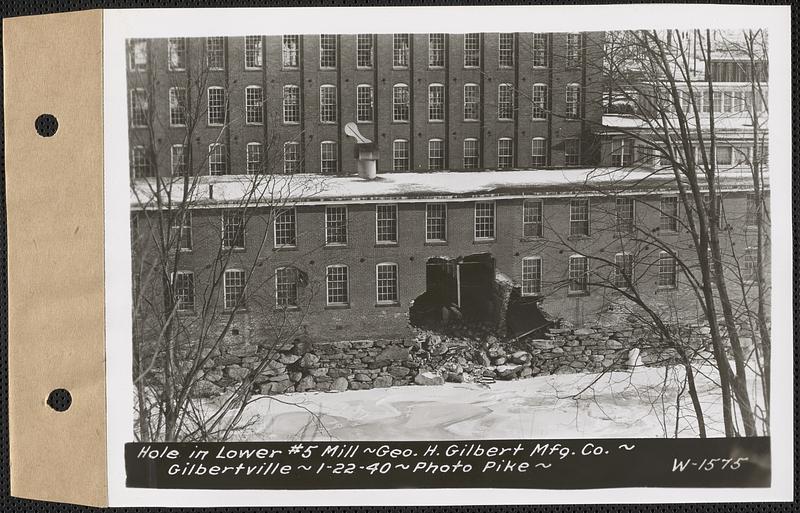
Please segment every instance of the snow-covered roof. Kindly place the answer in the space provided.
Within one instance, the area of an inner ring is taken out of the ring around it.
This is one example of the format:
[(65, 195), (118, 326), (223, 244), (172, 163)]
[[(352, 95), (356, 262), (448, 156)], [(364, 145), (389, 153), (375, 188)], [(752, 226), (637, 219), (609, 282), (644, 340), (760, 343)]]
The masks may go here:
[[(602, 118), (602, 124), (609, 132), (615, 129), (624, 130), (635, 130), (640, 129), (647, 130), (654, 127), (657, 128), (661, 126), (661, 121), (655, 120), (652, 124), (648, 124), (641, 116), (631, 115), (623, 115), (605, 114)], [(752, 137), (752, 119), (747, 115), (720, 114), (714, 118), (715, 126), (715, 131), (740, 131), (749, 133)], [(710, 129), (708, 115), (701, 117), (701, 129)], [(767, 129), (767, 117), (766, 115), (761, 118), (762, 126), (760, 129), (763, 134)], [(694, 126), (693, 120), (689, 120), (691, 126)]]

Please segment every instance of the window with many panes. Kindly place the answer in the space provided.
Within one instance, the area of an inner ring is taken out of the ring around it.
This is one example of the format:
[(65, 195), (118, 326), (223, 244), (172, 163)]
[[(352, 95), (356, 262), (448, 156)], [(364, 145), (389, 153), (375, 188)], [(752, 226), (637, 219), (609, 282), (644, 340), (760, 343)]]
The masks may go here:
[(393, 171), (409, 171), (409, 145), (407, 140), (401, 139), (393, 141), (392, 149), (393, 151)]
[(298, 273), (296, 268), (292, 267), (276, 268), (275, 275), (276, 306), (280, 308), (294, 307), (298, 307)]
[(377, 304), (393, 304), (398, 302), (398, 266), (394, 263), (381, 263), (376, 266), (376, 282)]
[(337, 109), (336, 86), (332, 85), (322, 85), (320, 88), (319, 99), (320, 97), (320, 123), (335, 123), (337, 120)]
[(581, 62), (582, 33), (570, 33), (566, 35), (566, 46), (565, 63), (567, 68), (580, 66)]
[(300, 120), (300, 93), (299, 86), (295, 85), (285, 85), (283, 88), (283, 122), (287, 124), (297, 124)]
[(548, 38), (547, 34), (541, 33), (533, 33), (532, 60), (533, 67), (543, 68), (548, 66)]
[(242, 211), (238, 210), (224, 210), (222, 213), (222, 245), (224, 249), (245, 249), (245, 232), (244, 215)]
[(322, 34), (320, 37), (320, 67), (329, 69), (337, 67), (337, 36), (332, 34)]
[(742, 277), (744, 281), (751, 282), (758, 279), (758, 249), (753, 247), (747, 247), (742, 259)]
[(150, 176), (152, 171), (149, 153), (146, 147), (140, 145), (131, 147), (131, 159), (130, 163), (131, 167), (131, 175), (135, 178), (141, 178)]
[(175, 273), (173, 286), (174, 290), (174, 296), (177, 307), (176, 308), (178, 312), (192, 312), (195, 307), (194, 273), (190, 271), (178, 271)]
[(299, 68), (300, 63), (299, 61), (300, 57), (299, 48), (299, 35), (282, 35), (282, 67), (286, 69), (294, 69)]
[(186, 69), (186, 39), (181, 37), (182, 38), (168, 38), (168, 69), (171, 71), (182, 71)]
[(626, 253), (618, 253), (615, 255), (614, 280), (614, 287), (621, 289), (628, 289), (633, 281), (633, 255)]
[(514, 97), (513, 86), (510, 84), (499, 84), (498, 89), (498, 120), (511, 120), (514, 116)]
[(171, 174), (174, 176), (181, 176), (185, 174), (187, 169), (187, 163), (186, 146), (182, 144), (176, 144), (171, 146), (170, 158), (171, 168)]
[(149, 102), (146, 91), (140, 88), (130, 90), (130, 119), (132, 127), (144, 127), (148, 126), (149, 116)]
[(284, 174), (293, 174), (301, 172), (300, 143), (292, 141), (284, 143), (284, 155), (283, 170)]
[(409, 64), (409, 34), (393, 34), (393, 67), (400, 68), (407, 68)]
[(327, 305), (345, 306), (349, 304), (349, 290), (348, 267), (345, 265), (332, 265), (327, 267), (326, 272), (326, 292)]
[(432, 68), (437, 68), (444, 67), (445, 63), (445, 34), (439, 33), (429, 34), (428, 57), (428, 65)]
[(393, 87), (393, 122), (408, 122), (410, 114), (410, 95), (408, 86), (404, 84), (395, 84)]
[(346, 206), (327, 206), (325, 213), (325, 240), (327, 245), (346, 245), (348, 240), (347, 231), (348, 218)]
[(323, 141), (320, 145), (320, 169), (323, 174), (336, 174), (338, 171), (338, 155), (337, 144), (333, 141)]
[(581, 158), (580, 155), (580, 140), (576, 138), (569, 139), (564, 139), (564, 151), (565, 165), (570, 166), (576, 166), (580, 165)]
[(497, 165), (499, 169), (505, 169), (513, 167), (513, 140), (510, 138), (499, 138), (497, 145)]
[(274, 220), (274, 247), (279, 248), (296, 246), (296, 212), (294, 208), (286, 208), (276, 212)]
[(169, 104), (170, 126), (186, 126), (186, 106), (187, 102), (186, 89), (182, 87), (173, 87), (169, 89)]
[(245, 68), (250, 69), (260, 69), (262, 66), (262, 49), (263, 41), (261, 36), (253, 35), (245, 36)]
[(547, 165), (546, 139), (541, 137), (533, 137), (531, 144), (531, 164), (535, 167), (542, 167)]
[(587, 236), (590, 234), (589, 225), (589, 198), (575, 198), (570, 201), (570, 236)]
[(261, 173), (262, 169), (263, 157), (262, 144), (257, 142), (249, 142), (246, 147), (246, 170), (247, 174), (256, 174)]
[(669, 196), (660, 198), (660, 231), (674, 232), (678, 232), (678, 211), (679, 205), (677, 196)]
[(225, 114), (226, 110), (225, 101), (225, 90), (221, 87), (209, 87), (207, 91), (207, 121), (208, 125), (217, 126), (222, 126), (225, 122)]
[(633, 164), (634, 152), (634, 139), (625, 137), (616, 137), (611, 140), (612, 145), (611, 160), (612, 166), (619, 167), (629, 166)]
[(447, 240), (447, 209), (445, 203), (430, 203), (426, 205), (426, 242), (443, 242)]
[(522, 288), (521, 292), (523, 296), (528, 296), (539, 295), (542, 290), (542, 257), (534, 256), (532, 257), (526, 257), (522, 259), (522, 271), (521, 275), (522, 279)]
[(514, 34), (510, 33), (502, 33), (498, 35), (498, 65), (502, 68), (509, 68), (514, 66)]
[(532, 120), (541, 120), (547, 118), (547, 96), (548, 88), (546, 84), (537, 83), (532, 86)]
[(566, 100), (566, 119), (579, 119), (581, 116), (581, 88), (579, 84), (573, 84), (575, 83), (566, 85), (565, 102)]
[(397, 205), (393, 204), (380, 204), (376, 206), (376, 243), (397, 243), (398, 239), (398, 218)]
[(246, 124), (263, 124), (263, 92), (261, 86), (247, 86), (245, 91), (246, 99)]
[(495, 238), (495, 202), (475, 202), (474, 237), (477, 240), (490, 240)]
[(463, 108), (464, 118), (465, 121), (474, 121), (479, 120), (480, 111), (479, 110), (479, 85), (469, 83), (464, 85), (464, 104)]
[(373, 121), (373, 112), (374, 108), (373, 101), (373, 89), (371, 85), (364, 84), (357, 86), (357, 112), (356, 121), (363, 123)]
[(148, 51), (148, 44), (146, 39), (132, 39), (128, 41), (128, 67), (129, 71), (143, 71), (147, 69)]
[(616, 229), (618, 233), (628, 234), (634, 232), (635, 222), (635, 202), (633, 198), (629, 197), (618, 197), (616, 200)]
[(474, 169), (478, 168), (479, 162), (479, 153), (478, 140), (475, 138), (466, 138), (463, 143), (463, 167), (466, 169)]
[(177, 212), (172, 221), (172, 237), (174, 237), (176, 246), (182, 251), (191, 251), (193, 247), (192, 216), (190, 211)]
[(588, 292), (588, 261), (587, 257), (580, 255), (574, 255), (569, 258), (568, 274), (569, 272), (569, 283), (568, 292), (574, 294), (584, 294)]
[(480, 67), (480, 34), (476, 33), (470, 33), (468, 34), (464, 34), (464, 67)]
[(206, 37), (206, 64), (209, 69), (216, 70), (222, 70), (225, 66), (225, 45), (223, 37)]
[(373, 34), (357, 34), (357, 68), (372, 68), (374, 55), (373, 46)]
[(525, 200), (523, 204), (523, 237), (543, 237), (543, 202), (540, 200)]
[(668, 253), (663, 251), (659, 253), (658, 268), (658, 277), (657, 284), (659, 288), (675, 288), (677, 285), (677, 270), (676, 259)]
[(227, 174), (227, 156), (226, 145), (219, 143), (211, 143), (208, 148), (208, 167), (210, 175), (223, 175)]
[(428, 92), (428, 107), (429, 121), (443, 121), (445, 113), (444, 106), (444, 100), (445, 92), (443, 84), (430, 84)]
[(442, 170), (444, 167), (444, 141), (441, 139), (430, 139), (428, 145), (428, 168), (431, 170)]
[(241, 308), (245, 306), (245, 286), (246, 282), (245, 277), (245, 271), (236, 269), (230, 269), (225, 271), (224, 276), (224, 310), (233, 310), (237, 308)]

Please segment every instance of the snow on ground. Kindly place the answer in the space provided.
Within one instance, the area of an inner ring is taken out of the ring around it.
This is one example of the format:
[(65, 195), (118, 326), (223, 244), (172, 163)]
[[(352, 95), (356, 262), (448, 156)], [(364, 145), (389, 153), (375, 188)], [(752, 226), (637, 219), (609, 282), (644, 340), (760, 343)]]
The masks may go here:
[[(639, 367), (633, 372), (619, 372), (604, 374), (566, 374), (495, 383), (487, 386), (474, 383), (455, 384), (449, 383), (442, 386), (408, 386), (334, 393), (314, 392), (259, 397), (248, 409), (243, 418), (258, 417), (251, 428), (239, 435), (240, 440), (411, 440), (551, 438), (610, 437), (675, 437), (676, 400), (683, 381), (681, 370), (674, 368)], [(698, 376), (698, 388), (701, 394), (709, 436), (722, 436), (721, 411), (717, 387), (705, 377)], [(692, 408), (687, 394), (682, 395), (678, 436), (689, 437), (697, 436)], [(572, 397), (580, 392), (578, 400)]]

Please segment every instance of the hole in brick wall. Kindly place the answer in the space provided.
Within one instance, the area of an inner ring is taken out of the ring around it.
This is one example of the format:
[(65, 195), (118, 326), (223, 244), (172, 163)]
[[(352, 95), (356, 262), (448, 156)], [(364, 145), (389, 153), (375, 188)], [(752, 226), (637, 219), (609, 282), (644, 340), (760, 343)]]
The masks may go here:
[(52, 390), (48, 396), (47, 403), (52, 409), (58, 412), (64, 412), (70, 408), (72, 401), (71, 395), (68, 390), (60, 388)]
[(35, 128), (38, 134), (43, 137), (50, 137), (54, 135), (58, 129), (58, 122), (55, 116), (51, 114), (40, 114), (35, 121)]

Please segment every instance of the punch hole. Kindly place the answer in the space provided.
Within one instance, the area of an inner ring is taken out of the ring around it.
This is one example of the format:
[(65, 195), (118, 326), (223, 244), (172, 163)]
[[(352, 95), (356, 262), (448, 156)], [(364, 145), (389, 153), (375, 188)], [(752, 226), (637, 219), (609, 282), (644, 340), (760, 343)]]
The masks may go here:
[(71, 395), (68, 390), (59, 388), (51, 391), (47, 399), (47, 403), (54, 411), (63, 412), (70, 408), (72, 401)]
[(54, 135), (58, 129), (58, 122), (55, 116), (51, 114), (40, 114), (35, 121), (35, 127), (38, 134), (43, 137), (50, 137)]

